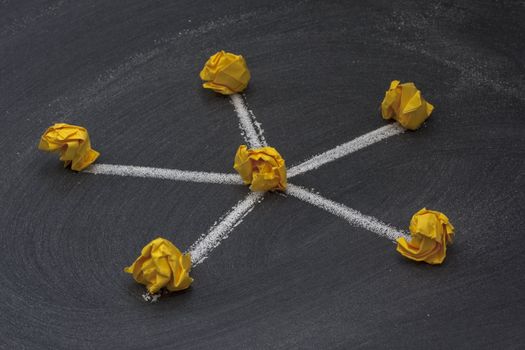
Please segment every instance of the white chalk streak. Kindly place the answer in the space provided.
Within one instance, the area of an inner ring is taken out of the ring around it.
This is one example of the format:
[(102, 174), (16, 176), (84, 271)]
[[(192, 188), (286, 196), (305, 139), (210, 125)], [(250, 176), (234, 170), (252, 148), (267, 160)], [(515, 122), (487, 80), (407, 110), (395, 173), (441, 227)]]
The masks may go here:
[(344, 205), (325, 198), (317, 194), (311, 192), (301, 187), (289, 183), (286, 193), (308, 203), (325, 210), (347, 221), (351, 224), (355, 226), (364, 228), (381, 236), (389, 239), (393, 241), (400, 237), (404, 237), (408, 238), (407, 234), (392, 227), (384, 223), (373, 217), (365, 215), (354, 209), (348, 207)]
[[(260, 140), (259, 134), (256, 129), (256, 126), (253, 114), (248, 109), (244, 101), (242, 96), (238, 94), (234, 94), (230, 96), (231, 102), (238, 116), (239, 120), (239, 126), (243, 132), (245, 140), (249, 148), (257, 148), (261, 147), (266, 146), (266, 142), (262, 136)], [(261, 131), (260, 124), (257, 124), (260, 131)]]
[(192, 245), (188, 251), (191, 255), (192, 263), (195, 266), (203, 262), (211, 251), (220, 245), (221, 241), (227, 238), (229, 233), (238, 225), (242, 222), (243, 218), (252, 210), (257, 203), (263, 199), (264, 193), (260, 192), (250, 192), (244, 199), (240, 201), (217, 223), (210, 228), (207, 234), (203, 235)]
[(346, 143), (340, 145), (332, 149), (315, 156), (298, 165), (291, 167), (288, 171), (288, 178), (316, 169), (323, 165), (355, 152), (361, 149), (392, 136), (399, 134), (404, 132), (404, 128), (397, 123), (387, 125), (368, 133), (354, 139)]
[(242, 185), (243, 183), (239, 175), (237, 174), (216, 173), (170, 169), (147, 167), (123, 165), (101, 164), (95, 164), (84, 170), (84, 172), (95, 174), (150, 178), (154, 178), (179, 181), (206, 183), (228, 184), (237, 185)]

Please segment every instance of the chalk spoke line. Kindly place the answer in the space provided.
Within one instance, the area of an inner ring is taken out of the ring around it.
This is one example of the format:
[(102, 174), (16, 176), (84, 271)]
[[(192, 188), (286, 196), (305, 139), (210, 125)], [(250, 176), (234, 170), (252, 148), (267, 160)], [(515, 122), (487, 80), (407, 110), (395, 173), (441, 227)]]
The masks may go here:
[(389, 239), (395, 242), (398, 238), (403, 237), (408, 238), (407, 234), (371, 216), (367, 216), (356, 210), (326, 198), (302, 187), (288, 183), (286, 193), (300, 200), (325, 210), (332, 214), (345, 220), (353, 226), (360, 227), (377, 234), (378, 235)]
[(288, 178), (291, 178), (309, 171), (314, 170), (327, 163), (332, 162), (338, 159), (362, 149), (366, 147), (395, 135), (403, 133), (404, 129), (398, 123), (394, 123), (379, 128), (338, 146), (313, 157), (307, 160), (302, 163), (292, 167), (287, 171)]
[(252, 211), (256, 204), (263, 200), (265, 194), (261, 192), (250, 192), (244, 199), (240, 201), (216, 223), (208, 230), (207, 234), (202, 235), (188, 250), (192, 260), (192, 265), (195, 266), (204, 261), (209, 253), (220, 244), (222, 240), (226, 239), (228, 235), (235, 227), (239, 225), (247, 214)]
[(243, 183), (242, 179), (237, 174), (229, 173), (220, 173), (193, 171), (148, 167), (125, 165), (101, 164), (94, 164), (83, 171), (93, 174), (110, 175), (134, 177), (151, 178), (180, 181), (204, 183), (211, 183), (237, 185), (242, 185)]
[[(167, 180), (228, 185), (244, 185), (239, 174), (207, 172), (126, 165), (102, 164), (94, 164), (83, 171), (91, 174), (163, 179)], [(190, 255), (194, 267), (202, 263), (214, 249), (218, 247), (255, 207), (259, 203), (264, 199), (264, 192), (250, 192), (228, 211), (191, 245), (187, 251)], [(395, 242), (400, 237), (408, 238), (408, 234), (393, 227), (371, 216), (366, 215), (345, 205), (333, 201), (300, 186), (288, 183), (286, 194), (324, 210), (346, 221), (353, 226), (360, 227)], [(404, 129), (398, 124), (394, 123), (379, 128), (310, 158), (303, 162), (288, 169), (288, 178), (318, 169), (321, 166), (339, 159), (393, 136), (403, 133)], [(244, 97), (239, 94), (232, 94), (230, 99), (238, 118), (242, 136), (250, 149), (268, 146), (261, 125), (256, 119), (254, 114), (248, 107)]]
[(230, 100), (239, 119), (239, 127), (244, 138), (249, 148), (256, 148), (268, 146), (262, 132), (261, 124), (257, 122), (254, 115), (252, 111), (248, 109), (247, 105), (244, 98), (239, 94), (230, 94)]

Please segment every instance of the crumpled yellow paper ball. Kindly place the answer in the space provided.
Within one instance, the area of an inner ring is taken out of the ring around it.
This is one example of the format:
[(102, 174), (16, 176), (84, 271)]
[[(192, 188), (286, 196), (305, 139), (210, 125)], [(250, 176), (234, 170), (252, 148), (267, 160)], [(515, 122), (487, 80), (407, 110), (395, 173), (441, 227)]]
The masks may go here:
[(183, 290), (189, 287), (193, 281), (189, 274), (191, 267), (191, 258), (189, 254), (182, 254), (178, 248), (168, 240), (160, 237), (150, 242), (142, 249), (141, 254), (131, 266), (125, 268), (124, 271), (133, 275), (133, 277), (137, 282), (146, 286), (149, 293), (154, 294), (164, 287), (169, 291), (178, 291)]
[(235, 156), (234, 168), (241, 176), (246, 185), (251, 184), (250, 189), (253, 191), (285, 190), (287, 185), (286, 168), (284, 160), (274, 147), (264, 147), (256, 149), (248, 149), (246, 145), (240, 145)]
[(209, 58), (204, 67), (200, 73), (200, 77), (204, 82), (203, 87), (225, 95), (229, 95), (241, 92), (246, 88), (251, 77), (245, 60), (241, 55), (237, 55), (223, 51), (220, 51)]
[(432, 264), (441, 264), (444, 260), (446, 256), (446, 245), (453, 243), (454, 233), (454, 228), (447, 217), (443, 213), (423, 208), (413, 215), (409, 228), (411, 235), (411, 241), (408, 243), (404, 237), (398, 239), (397, 251), (407, 258), (417, 261), (423, 261)]
[(391, 81), (390, 89), (385, 93), (385, 97), (381, 105), (382, 117), (385, 119), (395, 119), (406, 129), (414, 130), (420, 127), (423, 122), (429, 117), (435, 107), (425, 100), (421, 95), (421, 93), (412, 82), (402, 84), (397, 80)]
[(84, 169), (94, 162), (98, 158), (100, 154), (91, 148), (89, 135), (86, 129), (82, 127), (63, 123), (57, 123), (47, 129), (41, 138), (38, 148), (43, 151), (52, 152), (61, 151), (60, 160), (65, 162), (64, 167), (71, 165), (71, 170), (80, 171)]

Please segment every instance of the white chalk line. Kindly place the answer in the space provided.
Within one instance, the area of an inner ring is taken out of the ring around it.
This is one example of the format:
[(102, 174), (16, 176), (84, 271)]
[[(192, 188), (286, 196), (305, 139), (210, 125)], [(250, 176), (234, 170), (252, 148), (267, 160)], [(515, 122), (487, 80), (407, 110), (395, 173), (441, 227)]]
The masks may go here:
[(287, 177), (290, 178), (309, 171), (314, 170), (325, 164), (336, 160), (392, 136), (403, 133), (405, 129), (397, 123), (389, 124), (370, 132), (322, 153), (311, 158), (298, 165), (291, 167), (287, 172)]
[(258, 203), (264, 198), (264, 192), (250, 192), (244, 199), (240, 201), (222, 218), (209, 229), (208, 233), (201, 236), (187, 251), (191, 255), (192, 265), (195, 266), (203, 262), (212, 250), (219, 246), (223, 240), (227, 238), (229, 234), (235, 227), (241, 223), (244, 218), (254, 207)]
[(84, 170), (84, 172), (95, 174), (108, 175), (123, 176), (147, 178), (155, 178), (169, 180), (204, 183), (210, 183), (234, 185), (243, 185), (243, 181), (238, 174), (216, 173), (211, 172), (189, 171), (183, 170), (148, 167), (124, 165), (102, 164), (94, 164)]
[(352, 225), (363, 228), (395, 242), (398, 238), (402, 237), (409, 238), (408, 234), (397, 229), (371, 216), (365, 215), (356, 210), (336, 202), (323, 197), (299, 186), (288, 183), (286, 193), (303, 201), (327, 211), (334, 215), (344, 219)]
[(248, 105), (246, 96), (244, 93), (242, 96), (245, 103), (246, 108), (247, 108), (251, 118), (252, 123), (254, 126), (258, 135), (258, 137), (260, 141), (263, 146), (268, 146), (266, 139), (264, 135), (264, 130), (262, 127), (262, 123), (258, 122), (252, 109), (249, 109), (249, 105)]
[[(195, 182), (242, 185), (242, 181), (237, 174), (216, 173), (124, 165), (100, 164), (95, 164), (84, 170), (88, 173), (97, 174), (151, 178)], [(244, 199), (240, 201), (191, 246), (188, 250), (191, 256), (193, 266), (197, 266), (205, 260), (211, 251), (220, 245), (233, 229), (241, 223), (246, 215), (252, 211), (256, 204), (264, 198), (264, 193), (258, 192), (251, 192)], [(287, 193), (299, 199), (316, 206), (344, 219), (353, 225), (364, 228), (395, 241), (399, 237), (407, 235), (370, 216), (366, 216), (355, 210), (325, 198), (293, 184), (288, 184)], [(315, 169), (324, 164), (332, 161), (386, 138), (400, 133), (404, 131), (400, 126), (393, 124), (378, 129), (312, 158), (290, 169), (289, 177)], [(241, 95), (235, 94), (230, 96), (232, 103), (239, 118), (239, 125), (250, 148), (262, 147), (267, 145), (263, 135), (261, 124), (257, 122), (252, 111), (248, 109)]]
[(230, 94), (230, 100), (232, 104), (239, 119), (239, 128), (241, 129), (244, 138), (249, 148), (257, 148), (267, 146), (266, 140), (262, 134), (261, 124), (256, 121), (253, 112), (250, 110), (248, 108), (244, 101), (243, 97), (239, 94)]

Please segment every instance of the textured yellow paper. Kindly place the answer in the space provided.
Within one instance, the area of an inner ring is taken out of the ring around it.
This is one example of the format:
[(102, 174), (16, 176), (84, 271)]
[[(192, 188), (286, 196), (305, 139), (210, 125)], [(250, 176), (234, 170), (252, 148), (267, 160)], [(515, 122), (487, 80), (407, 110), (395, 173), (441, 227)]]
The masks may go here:
[(443, 213), (423, 208), (414, 215), (411, 220), (409, 229), (411, 233), (411, 241), (407, 242), (403, 237), (398, 239), (397, 251), (407, 258), (417, 261), (423, 261), (432, 264), (441, 264), (444, 260), (446, 256), (446, 245), (453, 243), (454, 233), (454, 228), (450, 223), (448, 218)]
[(251, 184), (250, 189), (253, 191), (285, 190), (287, 185), (286, 168), (284, 160), (274, 147), (264, 147), (256, 149), (248, 149), (246, 145), (240, 145), (235, 156), (234, 168), (241, 176), (245, 184)]
[(92, 149), (87, 130), (80, 126), (58, 123), (48, 128), (40, 140), (38, 147), (41, 151), (52, 152), (60, 151), (60, 160), (64, 161), (64, 167), (71, 165), (71, 169), (78, 171), (83, 170), (96, 160), (100, 154), (96, 151)]
[(391, 81), (390, 89), (385, 93), (385, 97), (381, 105), (382, 117), (385, 119), (395, 119), (405, 128), (412, 130), (419, 128), (424, 121), (428, 118), (434, 109), (433, 105), (426, 101), (421, 95), (421, 93), (412, 82), (402, 84), (397, 80)]
[(204, 67), (200, 73), (200, 77), (204, 82), (203, 87), (225, 95), (229, 95), (243, 91), (247, 86), (251, 76), (244, 58), (240, 55), (237, 55), (223, 51), (220, 51), (209, 58)]
[(191, 267), (191, 259), (189, 254), (182, 254), (179, 249), (168, 240), (159, 237), (150, 242), (142, 249), (141, 254), (131, 266), (125, 268), (124, 271), (133, 275), (133, 277), (138, 283), (146, 285), (148, 291), (152, 294), (157, 292), (164, 287), (170, 291), (178, 291), (183, 290), (189, 287), (193, 281), (189, 274)]

